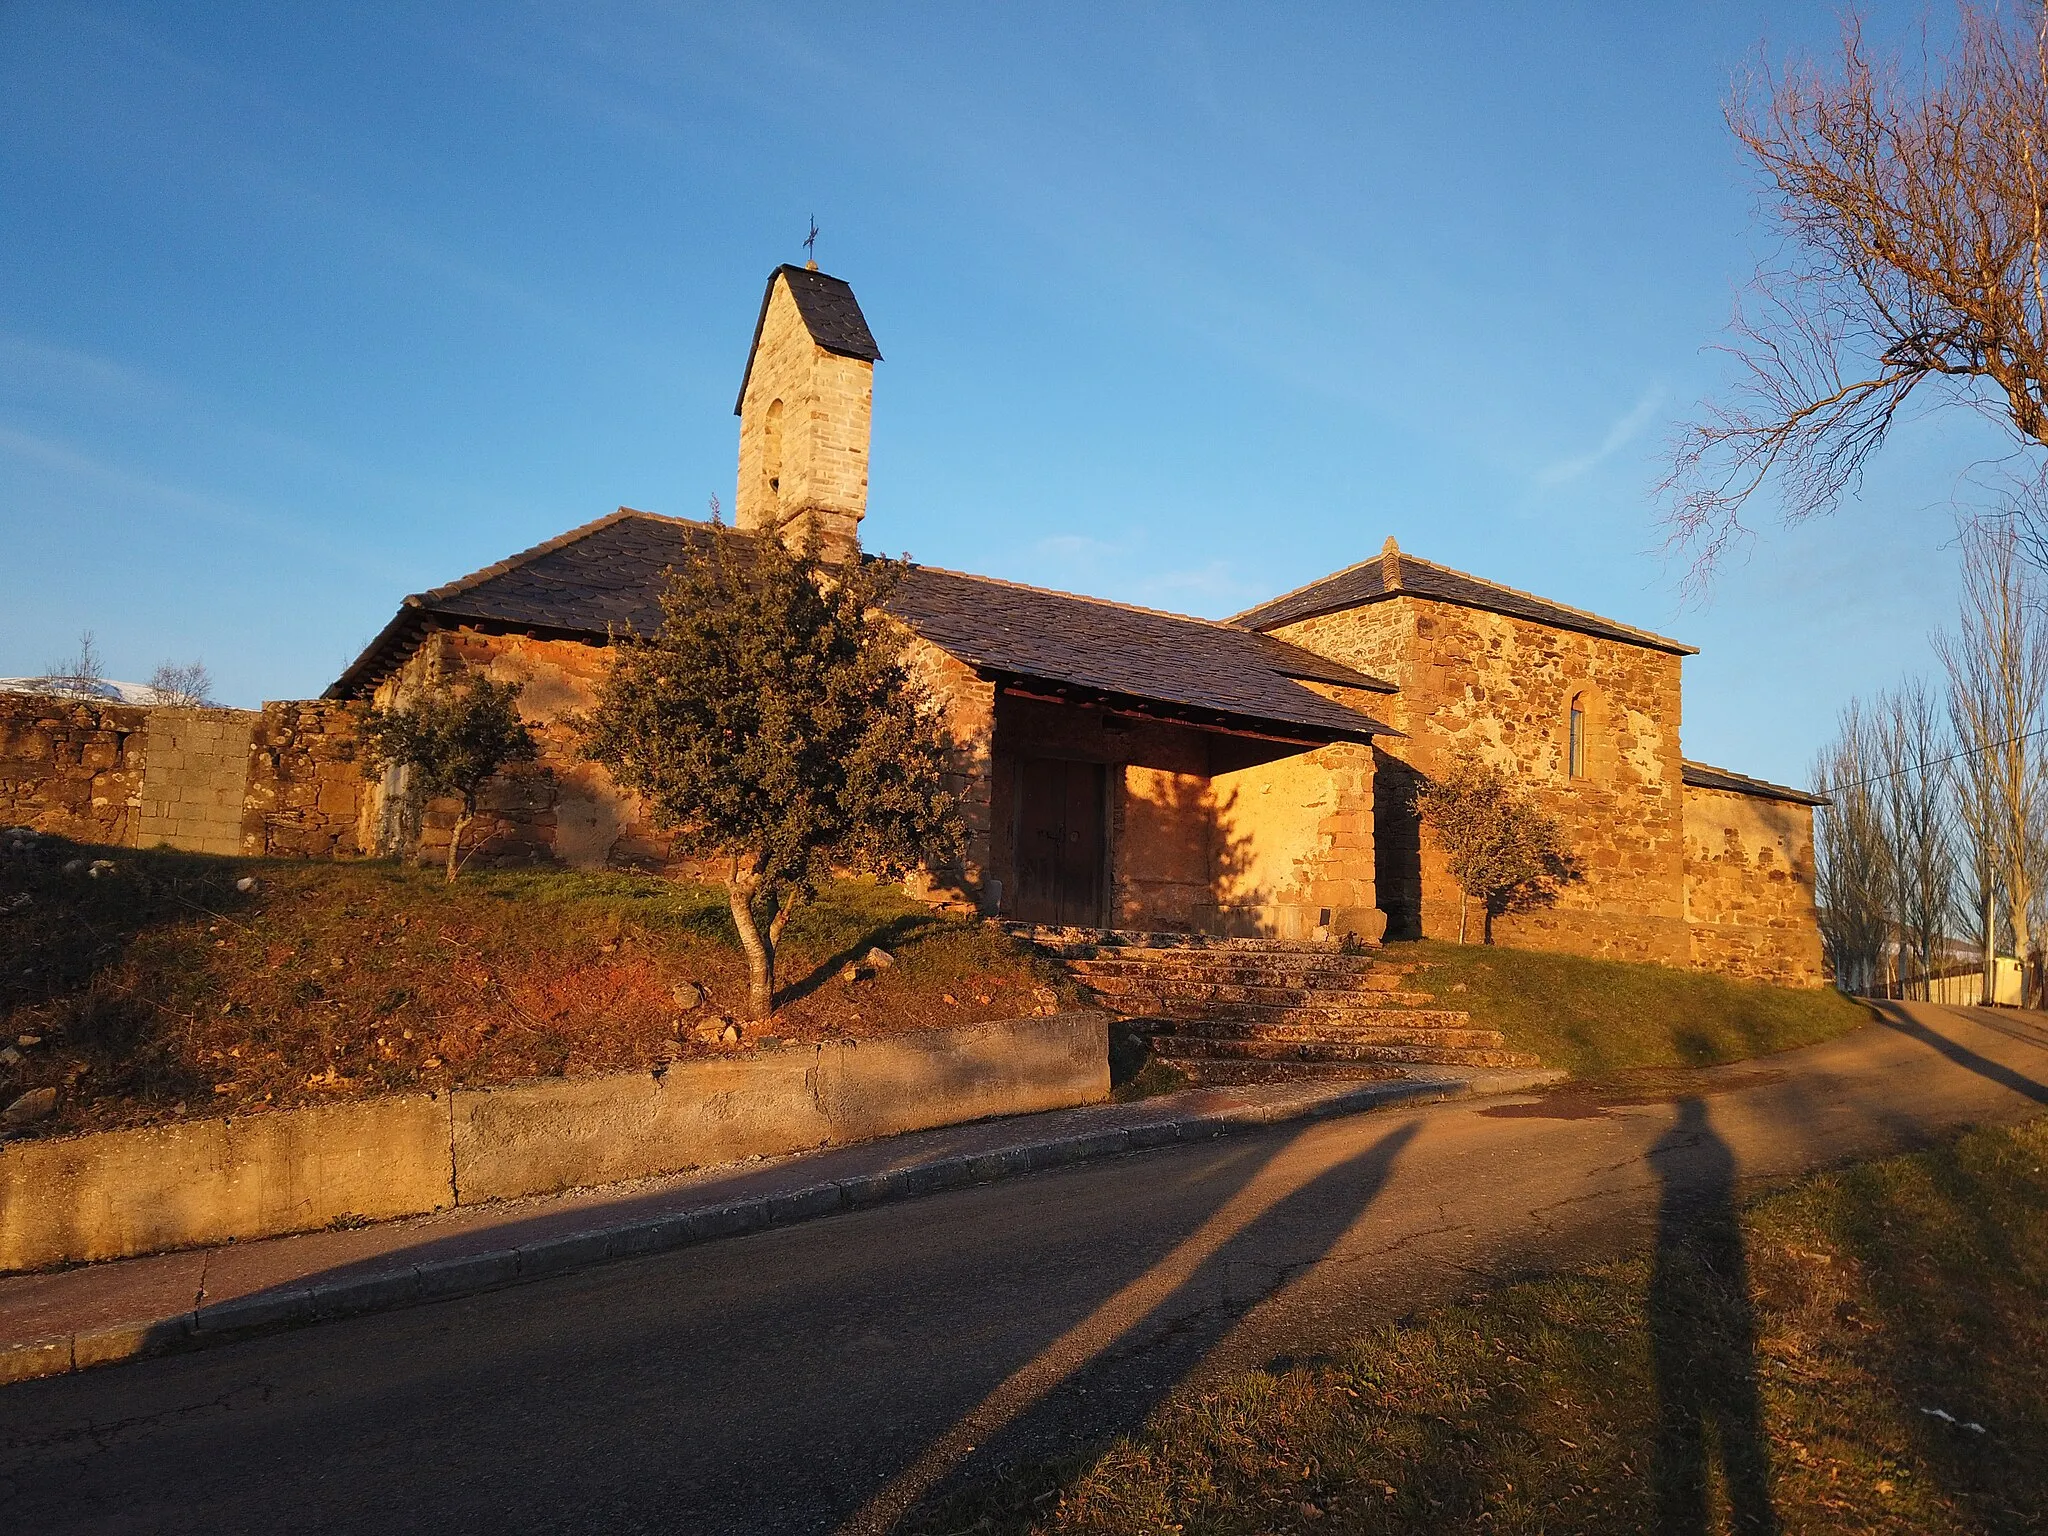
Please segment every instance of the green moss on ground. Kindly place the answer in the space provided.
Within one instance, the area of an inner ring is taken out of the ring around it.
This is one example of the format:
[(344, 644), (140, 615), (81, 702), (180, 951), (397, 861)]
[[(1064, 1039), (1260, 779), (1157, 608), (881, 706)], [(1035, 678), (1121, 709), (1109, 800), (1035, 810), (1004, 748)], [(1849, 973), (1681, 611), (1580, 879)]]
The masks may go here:
[[(1309, 1365), (1251, 1372), (1171, 1397), (1142, 1429), (1087, 1460), (1018, 1470), (996, 1485), (966, 1491), (912, 1523), (916, 1531), (1122, 1536), (1157, 1533), (1634, 1533), (1664, 1529), (1893, 1532), (1900, 1536), (2040, 1531), (2048, 1515), (2048, 1118), (2016, 1128), (1978, 1131), (1947, 1146), (1810, 1178), (1718, 1222), (1710, 1211), (1648, 1258), (1493, 1290), (1403, 1325), (1375, 1330)], [(1729, 1465), (1755, 1467), (1770, 1523), (1735, 1519)], [(1708, 1520), (1695, 1528), (1663, 1503), (1704, 1467)], [(1687, 1437), (1687, 1403), (1719, 1411), (1702, 1442)], [(1740, 1381), (1754, 1381), (1756, 1420), (1731, 1411)], [(1739, 1243), (1748, 1284), (1725, 1251)]]
[(1418, 941), (1387, 945), (1387, 958), (1417, 963), (1411, 984), (1449, 1007), (1468, 1011), (1477, 1026), (1500, 1030), (1511, 1047), (1536, 1053), (1545, 1063), (1584, 1078), (1639, 1068), (1708, 1066), (1765, 1055), (1829, 1039), (1870, 1021), (1868, 1007), (1831, 989), (1783, 988), (1668, 967), (1490, 946)]

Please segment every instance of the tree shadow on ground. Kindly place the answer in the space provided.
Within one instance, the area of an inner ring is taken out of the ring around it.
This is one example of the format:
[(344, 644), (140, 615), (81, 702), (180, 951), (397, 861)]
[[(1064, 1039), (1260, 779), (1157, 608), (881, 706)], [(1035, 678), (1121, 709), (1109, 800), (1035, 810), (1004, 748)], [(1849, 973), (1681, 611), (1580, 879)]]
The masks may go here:
[(1771, 1500), (1769, 1458), (1757, 1381), (1757, 1324), (1751, 1300), (1732, 1151), (1710, 1125), (1704, 1099), (1682, 1099), (1678, 1118), (1650, 1153), (1661, 1183), (1653, 1267), (1646, 1305), (1658, 1410), (1652, 1471), (1659, 1531), (1674, 1536), (1708, 1532), (1712, 1525), (1712, 1483), (1717, 1458), (1733, 1532), (1770, 1533), (1780, 1528)]
[(1852, 1168), (1843, 1174), (1836, 1242), (1852, 1256), (1857, 1290), (1833, 1309), (1843, 1328), (1841, 1373), (1871, 1380), (1900, 1426), (1899, 1439), (1953, 1504), (1969, 1511), (1972, 1525), (1988, 1531), (2040, 1531), (2048, 1504), (2048, 1405), (2039, 1385), (2044, 1340), (2039, 1298), (2048, 1286), (2048, 1252), (2039, 1156), (1986, 1136), (1965, 1136), (1952, 1154)]
[(817, 962), (800, 978), (776, 989), (775, 1006), (779, 1009), (809, 997), (836, 977), (850, 963), (858, 963), (872, 950), (878, 948), (893, 953), (923, 933), (938, 927), (942, 919), (926, 914), (912, 913), (891, 918), (849, 940)]
[[(283, 1501), (316, 1508), (338, 1528), (376, 1527), (402, 1497), (407, 1530), (506, 1523), (523, 1528), (660, 1528), (714, 1531), (839, 1529), (891, 1477), (913, 1501), (965, 1465), (1096, 1446), (1136, 1423), (1252, 1309), (1326, 1254), (1378, 1195), (1417, 1128), (1405, 1124), (1365, 1145), (1306, 1132), (1180, 1150), (1146, 1177), (1138, 1158), (1011, 1184), (1008, 1195), (968, 1190), (594, 1270), (539, 1286), (369, 1317), (153, 1366), (34, 1382), (16, 1407), (39, 1423), (100, 1416), (109, 1393), (137, 1413), (196, 1373), (260, 1369), (294, 1381), (346, 1378), (345, 1398), (322, 1409), (323, 1458), (288, 1456), (305, 1431), (288, 1391), (237, 1428), (231, 1453), (199, 1455), (204, 1425), (126, 1441), (82, 1501), (64, 1458), (18, 1454), (6, 1467), (25, 1519), (65, 1511), (50, 1527), (85, 1528), (120, 1507), (134, 1520), (168, 1507), (123, 1491), (174, 1489), (178, 1511), (203, 1511), (215, 1530), (262, 1529)], [(280, 1283), (280, 1298), (356, 1273), (405, 1271), (467, 1250), (549, 1240), (575, 1212), (551, 1213)], [(389, 1424), (421, 1410), (424, 1388), (441, 1454), (465, 1475), (422, 1478), (388, 1447)], [(605, 1204), (620, 1222), (653, 1211), (661, 1197), (644, 1194)], [(914, 1359), (869, 1347), (877, 1331), (915, 1339)], [(737, 1197), (753, 1176), (737, 1172), (698, 1200)], [(853, 1529), (891, 1529), (893, 1515)], [(285, 1470), (256, 1478), (251, 1463)]]
[[(1982, 1055), (1930, 1028), (1893, 1005), (1877, 1006), (1874, 1011), (1880, 1023), (1925, 1045), (1956, 1064), (2039, 1104), (2048, 1105), (2048, 1085)], [(1983, 1015), (1992, 1010), (1973, 1010), (1971, 1016), (1975, 1022), (1984, 1023)]]
[(993, 1484), (998, 1502), (1020, 1511), (1064, 1480), (1072, 1468), (1138, 1427), (1252, 1311), (1328, 1255), (1377, 1198), (1419, 1126), (1411, 1121), (1334, 1164), (1290, 1174), (1277, 1156), (1197, 1230), (1026, 1364), (958, 1422), (840, 1531), (850, 1533), (891, 1531), (914, 1513), (916, 1528), (947, 1529), (946, 1500), (963, 1495), (984, 1509)]

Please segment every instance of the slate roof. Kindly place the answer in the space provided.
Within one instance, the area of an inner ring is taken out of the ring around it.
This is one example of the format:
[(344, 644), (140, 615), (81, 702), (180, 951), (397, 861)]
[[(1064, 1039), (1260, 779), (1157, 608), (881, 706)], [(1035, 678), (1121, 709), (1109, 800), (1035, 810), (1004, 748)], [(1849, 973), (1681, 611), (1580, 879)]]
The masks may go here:
[(881, 360), (881, 354), (849, 284), (839, 278), (801, 266), (783, 264), (770, 273), (734, 412), (739, 416), (777, 277), (787, 277), (798, 312), (816, 344), (828, 352), (872, 362)]
[(1228, 622), (1264, 630), (1406, 594), (1438, 600), (1680, 655), (1698, 654), (1695, 647), (1400, 552), (1390, 538), (1383, 553), (1232, 617)]
[(1689, 786), (1712, 789), (1818, 807), (1830, 806), (1833, 802), (1826, 797), (1760, 780), (1691, 760), (1682, 760), (1682, 782)]
[[(1321, 737), (1360, 740), (1393, 733), (1389, 727), (1301, 685), (1304, 680), (1391, 694), (1393, 685), (1246, 628), (923, 566), (912, 566), (890, 601), (891, 611), (929, 640), (992, 678), (1045, 683), (1060, 689), (1303, 730)], [(397, 666), (436, 620), (528, 630), (559, 636), (604, 639), (614, 630), (650, 632), (660, 623), (659, 597), (665, 571), (710, 534), (710, 525), (623, 509), (449, 584), (405, 599), (397, 615), (327, 692), (327, 698), (361, 697)]]

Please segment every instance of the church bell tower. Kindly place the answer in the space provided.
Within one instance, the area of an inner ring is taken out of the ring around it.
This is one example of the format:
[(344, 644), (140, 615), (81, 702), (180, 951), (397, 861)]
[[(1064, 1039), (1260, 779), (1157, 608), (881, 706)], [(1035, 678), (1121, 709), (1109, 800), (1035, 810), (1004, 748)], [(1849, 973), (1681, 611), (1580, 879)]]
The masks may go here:
[(810, 521), (816, 518), (824, 557), (838, 562), (859, 551), (859, 524), (866, 510), (874, 364), (881, 356), (849, 284), (809, 266), (782, 265), (769, 278), (736, 408), (740, 421), (739, 471), (734, 524), (745, 531), (772, 531), (793, 547), (800, 546)]

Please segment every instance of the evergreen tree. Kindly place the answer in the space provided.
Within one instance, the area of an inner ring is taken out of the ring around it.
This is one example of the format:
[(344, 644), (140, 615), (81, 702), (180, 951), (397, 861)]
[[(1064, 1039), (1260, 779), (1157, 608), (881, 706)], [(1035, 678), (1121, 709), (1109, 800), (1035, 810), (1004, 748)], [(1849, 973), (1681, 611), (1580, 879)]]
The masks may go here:
[(751, 1013), (765, 1019), (774, 1008), (776, 950), (790, 914), (837, 869), (895, 878), (917, 866), (944, 867), (958, 857), (964, 835), (957, 807), (942, 783), (946, 745), (937, 708), (905, 668), (907, 633), (880, 609), (902, 566), (873, 558), (828, 565), (820, 559), (815, 529), (802, 551), (787, 550), (777, 539), (716, 529), (669, 575), (660, 627), (652, 636), (620, 638), (618, 659), (586, 728), (585, 753), (644, 799), (656, 824), (676, 832), (676, 852), (721, 868), (738, 937), (749, 961)]
[(413, 786), (426, 796), (459, 795), (462, 805), (449, 842), (445, 879), (452, 883), (457, 876), (461, 836), (475, 818), (479, 793), (485, 784), (511, 762), (533, 760), (536, 746), (516, 710), (520, 684), (495, 682), (479, 676), (462, 687), (433, 693), (400, 710), (372, 710), (364, 723), (362, 764), (365, 777), (373, 777), (391, 765), (410, 769)]

